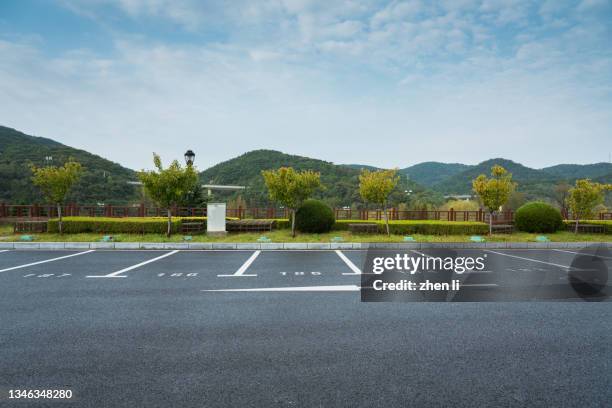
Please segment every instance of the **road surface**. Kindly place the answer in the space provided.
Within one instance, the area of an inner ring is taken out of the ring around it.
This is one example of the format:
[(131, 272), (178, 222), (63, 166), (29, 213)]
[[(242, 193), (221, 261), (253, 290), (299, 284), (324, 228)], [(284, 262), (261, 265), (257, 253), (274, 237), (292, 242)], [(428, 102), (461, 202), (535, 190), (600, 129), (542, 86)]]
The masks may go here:
[[(612, 398), (612, 304), (608, 302), (527, 302), (441, 303), (361, 303), (358, 289), (364, 251), (38, 251), (12, 250), (0, 252), (0, 406), (151, 407), (208, 407), (225, 406), (300, 407), (513, 406), (608, 407)], [(494, 250), (488, 256), (505, 260), (498, 274), (547, 269), (559, 274), (561, 280), (576, 254), (571, 250)], [(74, 396), (69, 400), (8, 399), (10, 389), (70, 389)]]

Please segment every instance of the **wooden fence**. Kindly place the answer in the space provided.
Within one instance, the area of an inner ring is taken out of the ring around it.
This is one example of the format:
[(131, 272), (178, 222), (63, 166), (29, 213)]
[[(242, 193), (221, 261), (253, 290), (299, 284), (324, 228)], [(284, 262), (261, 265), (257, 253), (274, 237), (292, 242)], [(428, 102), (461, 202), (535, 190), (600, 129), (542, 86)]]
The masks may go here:
[[(147, 217), (156, 216), (165, 217), (167, 213), (165, 209), (138, 204), (127, 206), (99, 205), (84, 205), (68, 204), (62, 207), (62, 215), (67, 216), (117, 217)], [(456, 211), (452, 209), (443, 211), (415, 210), (404, 211), (393, 208), (388, 210), (389, 220), (430, 220), (453, 221), (473, 221), (488, 222), (489, 218), (488, 212), (482, 210), (474, 211)], [(0, 219), (44, 219), (57, 216), (57, 210), (55, 206), (45, 205), (13, 205), (0, 203)], [(288, 218), (289, 214), (287, 208), (244, 208), (227, 208), (226, 216), (241, 219), (261, 219)], [(358, 210), (338, 208), (333, 210), (337, 220), (384, 220), (384, 214), (382, 210)], [(206, 216), (206, 208), (175, 207), (171, 209), (173, 216), (193, 217)], [(497, 223), (512, 223), (515, 214), (511, 211), (505, 211), (495, 215), (493, 221)], [(598, 215), (599, 220), (612, 220), (612, 213), (606, 212)]]

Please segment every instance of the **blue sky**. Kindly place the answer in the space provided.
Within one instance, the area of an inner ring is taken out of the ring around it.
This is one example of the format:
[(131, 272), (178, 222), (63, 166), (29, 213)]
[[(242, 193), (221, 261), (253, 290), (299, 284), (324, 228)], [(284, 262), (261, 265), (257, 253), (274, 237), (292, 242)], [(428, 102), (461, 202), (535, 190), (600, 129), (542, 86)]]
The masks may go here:
[(559, 163), (607, 162), (612, 146), (612, 0), (552, 1), (502, 0), (406, 1), (364, 1), (274, 0), (252, 1), (146, 0), (30, 1), (6, 0), (0, 3), (0, 124), (83, 148), (132, 168), (151, 167), (151, 152), (159, 152), (165, 160), (180, 157), (188, 147), (196, 151), (200, 169), (253, 149), (267, 148), (343, 163), (360, 163), (386, 167), (403, 167), (424, 161), (476, 163), (494, 157), (505, 157), (536, 168)]

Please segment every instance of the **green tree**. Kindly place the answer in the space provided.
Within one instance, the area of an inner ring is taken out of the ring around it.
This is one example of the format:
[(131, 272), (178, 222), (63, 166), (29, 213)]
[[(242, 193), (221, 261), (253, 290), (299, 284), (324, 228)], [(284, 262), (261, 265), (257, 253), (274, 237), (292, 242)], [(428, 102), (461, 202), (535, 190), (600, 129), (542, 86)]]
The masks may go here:
[(83, 170), (81, 164), (71, 159), (60, 167), (53, 166), (37, 167), (32, 164), (31, 169), (33, 174), (32, 178), (33, 184), (39, 187), (46, 200), (56, 205), (59, 219), (59, 233), (63, 234), (62, 206), (72, 186), (77, 182), (81, 175)]
[(568, 204), (569, 192), (571, 188), (571, 185), (564, 181), (562, 181), (555, 186), (553, 196), (555, 203), (558, 205), (562, 215), (567, 218), (568, 212)]
[(587, 219), (593, 216), (593, 209), (598, 205), (603, 203), (604, 199), (604, 192), (608, 190), (612, 190), (612, 184), (603, 184), (592, 182), (588, 179), (580, 179), (576, 181), (575, 186), (569, 189), (567, 200), (573, 216), (575, 220), (575, 233), (578, 233), (579, 219)]
[(389, 196), (396, 186), (399, 180), (399, 176), (397, 174), (398, 170), (396, 169), (373, 171), (367, 169), (363, 169), (359, 177), (360, 182), (359, 189), (361, 197), (366, 201), (374, 203), (383, 206), (384, 215), (387, 235), (390, 235), (387, 209), (387, 205)]
[(184, 196), (180, 201), (180, 205), (187, 207), (194, 208), (198, 208), (205, 207), (208, 201), (206, 193), (202, 187), (201, 183), (195, 183), (192, 189), (186, 192)]
[(143, 184), (148, 195), (153, 200), (162, 208), (167, 210), (168, 223), (167, 230), (167, 236), (171, 235), (172, 230), (171, 226), (172, 220), (171, 208), (176, 205), (180, 204), (185, 198), (188, 193), (194, 191), (198, 182), (198, 175), (193, 165), (188, 165), (183, 168), (176, 159), (173, 161), (168, 168), (163, 168), (161, 161), (160, 156), (154, 153), (153, 159), (156, 170), (146, 171), (142, 170), (138, 174), (139, 179)]
[(265, 183), (268, 190), (270, 199), (279, 203), (289, 209), (291, 213), (292, 236), (295, 237), (295, 213), (302, 203), (310, 197), (317, 188), (321, 187), (320, 177), (320, 173), (307, 170), (299, 172), (290, 167), (282, 167), (277, 170), (265, 170), (261, 172)]
[(498, 165), (494, 165), (491, 169), (491, 178), (487, 178), (484, 174), (479, 175), (472, 183), (473, 189), (489, 212), (489, 234), (492, 234), (492, 222), (494, 212), (499, 210), (508, 200), (515, 187), (515, 183), (512, 182), (512, 174), (508, 172), (502, 167)]

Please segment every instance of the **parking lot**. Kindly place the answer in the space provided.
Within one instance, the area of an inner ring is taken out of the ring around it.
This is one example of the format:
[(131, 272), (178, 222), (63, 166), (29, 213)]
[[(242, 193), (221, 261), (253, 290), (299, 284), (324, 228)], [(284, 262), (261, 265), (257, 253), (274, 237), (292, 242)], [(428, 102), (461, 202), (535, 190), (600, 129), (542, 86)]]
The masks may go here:
[[(365, 251), (340, 250), (278, 251), (191, 251), (187, 250), (81, 251), (8, 250), (0, 252), (0, 362), (0, 406), (9, 388), (70, 388), (75, 395), (71, 402), (53, 401), (56, 405), (93, 406), (397, 406), (484, 405), (525, 406), (604, 406), (611, 396), (609, 362), (612, 357), (612, 307), (609, 302), (567, 302), (570, 296), (550, 302), (420, 303), (361, 303), (359, 290)], [(491, 276), (546, 272), (564, 285), (577, 250), (503, 250), (486, 250), (488, 258), (497, 260)], [(11, 402), (17, 406), (42, 406), (34, 402)], [(485, 275), (474, 283), (488, 283)], [(602, 259), (609, 266), (612, 259)]]

